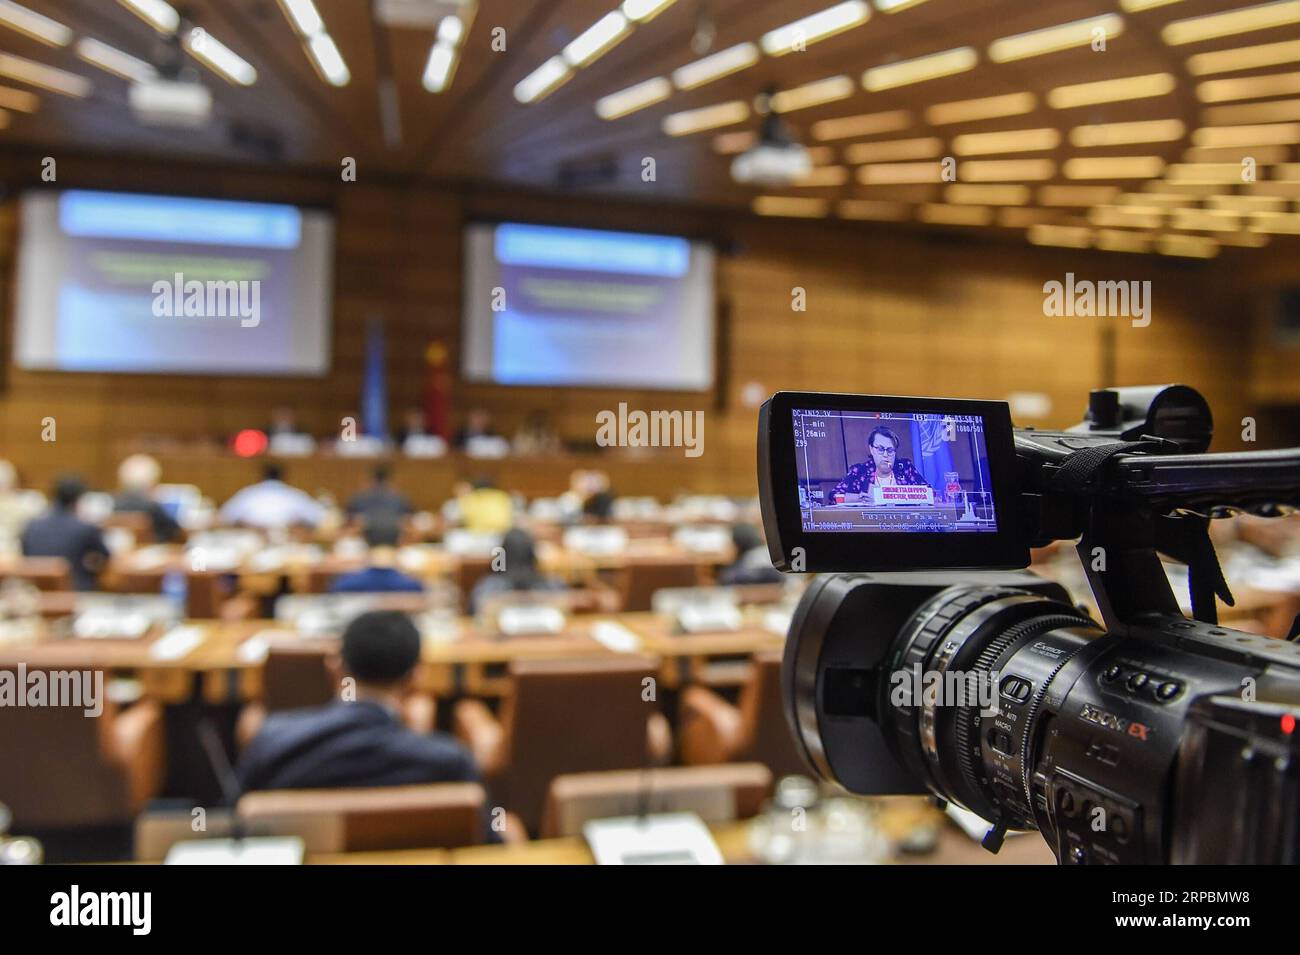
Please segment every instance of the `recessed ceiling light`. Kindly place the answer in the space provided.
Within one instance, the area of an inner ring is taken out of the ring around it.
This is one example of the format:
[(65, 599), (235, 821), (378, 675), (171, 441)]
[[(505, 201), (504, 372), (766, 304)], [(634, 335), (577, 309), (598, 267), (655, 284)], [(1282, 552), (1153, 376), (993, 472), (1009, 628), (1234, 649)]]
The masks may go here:
[(143, 19), (159, 32), (166, 34), (175, 33), (180, 23), (180, 17), (177, 10), (163, 0), (118, 0), (125, 6)]
[(962, 47), (913, 59), (867, 69), (862, 76), (863, 87), (872, 93), (956, 74), (972, 69), (978, 63), (978, 56), (972, 47)]
[(321, 32), (311, 37), (308, 43), (308, 48), (315, 63), (327, 81), (332, 85), (338, 87), (346, 85), (350, 80), (350, 72), (329, 33)]
[(907, 203), (878, 200), (849, 199), (840, 201), (835, 209), (840, 218), (851, 219), (896, 221), (908, 218), (910, 208)]
[(1170, 45), (1181, 45), (1259, 30), (1300, 23), (1300, 0), (1280, 0), (1274, 2), (1175, 21), (1165, 26), (1161, 32), (1163, 40)]
[(538, 101), (571, 77), (572, 71), (561, 56), (556, 55), (544, 62), (515, 86), (513, 92), (516, 100), (522, 103), (530, 103)]
[(131, 82), (146, 82), (158, 76), (156, 69), (150, 64), (90, 37), (83, 37), (77, 41), (75, 49), (76, 55), (81, 59)]
[(740, 99), (719, 104), (670, 114), (663, 119), (662, 127), (664, 132), (672, 136), (680, 136), (718, 127), (742, 122), (749, 118), (750, 112), (748, 105)]
[(759, 58), (759, 52), (755, 43), (743, 42), (680, 67), (672, 72), (672, 80), (678, 89), (687, 90), (695, 88), (753, 65)]
[(957, 177), (958, 181), (991, 182), (1039, 181), (1052, 178), (1055, 173), (1055, 163), (1048, 159), (1015, 159), (1013, 160), (967, 160), (958, 164)]
[(774, 93), (770, 99), (771, 108), (778, 113), (784, 113), (840, 100), (852, 95), (854, 88), (853, 81), (847, 76), (835, 76)]
[(58, 47), (66, 46), (73, 39), (73, 31), (62, 23), (8, 0), (0, 0), (0, 22), (13, 29), (45, 44)]
[(428, 92), (439, 93), (446, 89), (452, 77), (457, 60), (456, 49), (451, 45), (436, 40), (430, 51), (422, 76), (422, 85)]
[(1273, 145), (1292, 145), (1300, 143), (1300, 123), (1282, 123), (1278, 124), (1207, 127), (1195, 130), (1192, 134), (1192, 142), (1196, 147), (1227, 147)]
[(1203, 102), (1217, 102), (1268, 97), (1300, 93), (1300, 72), (1285, 73), (1230, 79), (1204, 81), (1198, 84), (1196, 90), (1198, 98)]
[(0, 53), (0, 74), (15, 80), (65, 95), (81, 98), (88, 96), (92, 90), (92, 83), (86, 77), (11, 54)]
[(1139, 12), (1175, 3), (1182, 2), (1182, 0), (1120, 0), (1120, 8), (1127, 12)]
[(908, 9), (921, 3), (926, 2), (926, 0), (874, 0), (875, 6), (878, 11), (885, 13), (893, 13)]
[(1053, 150), (1060, 144), (1061, 134), (1054, 128), (1041, 128), (965, 134), (954, 137), (952, 141), (953, 150), (958, 155), (993, 155), (1007, 153)]
[(0, 107), (7, 109), (30, 113), (34, 112), (39, 107), (39, 98), (36, 94), (23, 90), (0, 86)]
[(1081, 148), (1091, 148), (1157, 142), (1176, 142), (1184, 137), (1186, 130), (1182, 120), (1168, 119), (1085, 125), (1076, 127), (1071, 130), (1069, 138), (1072, 145)]
[(938, 158), (942, 155), (943, 141), (935, 136), (916, 138), (850, 144), (844, 148), (845, 161), (853, 164), (889, 162)]
[(1105, 251), (1136, 253), (1145, 253), (1150, 251), (1153, 237), (1147, 233), (1117, 229), (1098, 229), (1094, 237), (1094, 244), (1097, 249)]
[(1202, 75), (1265, 67), (1300, 61), (1300, 39), (1197, 54), (1187, 59), (1187, 70), (1194, 75)]
[(866, 185), (919, 183), (938, 183), (942, 181), (942, 166), (937, 162), (897, 163), (869, 164), (859, 167), (857, 174), (858, 181)]
[(771, 56), (779, 56), (804, 49), (809, 45), (864, 23), (870, 18), (871, 12), (867, 3), (862, 0), (849, 0), (800, 19), (768, 32), (761, 37), (760, 44), (765, 53)]
[(811, 131), (813, 138), (822, 141), (873, 135), (907, 129), (913, 124), (912, 114), (905, 110), (888, 111), (822, 120), (812, 124)]
[(1031, 194), (1029, 187), (1022, 185), (985, 185), (962, 183), (955, 183), (945, 188), (944, 197), (946, 202), (959, 204), (1006, 205), (1027, 205)]
[(1113, 201), (1120, 192), (1119, 186), (1094, 186), (1052, 185), (1040, 187), (1038, 194), (1038, 202), (1043, 206), (1084, 207)]
[(1032, 244), (1042, 246), (1052, 246), (1072, 248), (1087, 248), (1091, 245), (1092, 231), (1085, 227), (1079, 227), (1052, 225), (1035, 225), (1027, 229), (1027, 239)]
[(988, 55), (993, 62), (1004, 63), (1078, 47), (1089, 46), (1096, 42), (1099, 35), (1109, 40), (1123, 32), (1123, 18), (1116, 14), (1107, 14), (994, 40), (988, 47)]
[(1165, 162), (1160, 156), (1126, 156), (1115, 157), (1072, 158), (1066, 161), (1061, 169), (1066, 179), (1111, 179), (1156, 178), (1165, 169)]
[(598, 99), (595, 105), (597, 115), (606, 120), (616, 119), (665, 100), (672, 94), (672, 85), (665, 77), (656, 77)]
[(1217, 255), (1219, 250), (1219, 244), (1213, 239), (1205, 237), (1168, 234), (1160, 237), (1157, 241), (1157, 250), (1166, 255), (1205, 258), (1211, 258)]
[(257, 72), (248, 62), (201, 28), (196, 27), (189, 32), (182, 44), (189, 53), (229, 81), (246, 86), (252, 85), (257, 80)]
[(648, 22), (657, 16), (676, 0), (624, 0), (620, 9), (629, 20), (638, 23)]
[(1202, 120), (1208, 125), (1232, 125), (1239, 124), (1300, 121), (1300, 99), (1289, 99), (1262, 103), (1242, 104), (1227, 106), (1209, 107), (1202, 112)]
[(826, 199), (802, 198), (763, 195), (755, 197), (752, 204), (753, 211), (761, 215), (795, 217), (824, 217), (828, 210), (828, 203)]
[(938, 104), (928, 107), (926, 111), (927, 121), (933, 125), (941, 125), (968, 122), (1026, 114), (1034, 110), (1036, 103), (1035, 94), (1023, 92)]
[(299, 33), (304, 37), (310, 37), (324, 30), (324, 24), (312, 0), (280, 0), (286, 14)]
[(1159, 96), (1172, 92), (1176, 87), (1175, 77), (1168, 73), (1154, 73), (1116, 79), (1057, 87), (1049, 91), (1047, 98), (1048, 106), (1057, 109), (1062, 109)]
[(621, 11), (611, 11), (564, 47), (561, 54), (566, 62), (572, 67), (581, 67), (587, 65), (623, 39), (631, 32), (631, 26), (626, 16)]

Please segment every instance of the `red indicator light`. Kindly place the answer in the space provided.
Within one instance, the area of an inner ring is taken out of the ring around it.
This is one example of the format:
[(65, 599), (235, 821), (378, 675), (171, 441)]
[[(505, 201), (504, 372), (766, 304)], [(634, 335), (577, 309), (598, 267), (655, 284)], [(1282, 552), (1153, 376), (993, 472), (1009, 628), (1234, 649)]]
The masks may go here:
[(236, 434), (232, 443), (233, 450), (239, 457), (254, 457), (264, 452), (268, 444), (268, 437), (262, 432), (255, 429), (245, 429)]
[(1296, 717), (1292, 714), (1288, 713), (1281, 716), (1281, 727), (1284, 733), (1289, 735), (1294, 732), (1296, 725)]

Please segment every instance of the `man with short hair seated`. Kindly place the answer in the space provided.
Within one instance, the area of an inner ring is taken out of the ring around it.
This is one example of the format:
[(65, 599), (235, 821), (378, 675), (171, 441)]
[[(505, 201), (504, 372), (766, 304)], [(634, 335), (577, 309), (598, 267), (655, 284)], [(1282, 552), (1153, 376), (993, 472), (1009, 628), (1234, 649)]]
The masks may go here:
[(400, 524), (391, 517), (381, 515), (372, 518), (366, 525), (363, 534), (369, 549), (366, 568), (342, 575), (334, 579), (329, 588), (329, 593), (422, 592), (425, 586), (418, 580), (398, 570), (396, 566), (400, 531)]
[(51, 505), (46, 512), (31, 520), (21, 534), (20, 541), (22, 554), (27, 557), (62, 557), (68, 562), (73, 586), (78, 591), (96, 590), (99, 575), (110, 555), (99, 527), (82, 520), (77, 513), (77, 506), (86, 489), (76, 475), (64, 475), (57, 480)]
[(420, 655), (421, 637), (408, 615), (394, 611), (374, 611), (357, 616), (344, 631), (341, 651), (342, 677), (354, 681), (355, 700), (339, 699), (323, 706), (272, 713), (244, 753), (237, 770), (243, 791), (263, 790), (393, 786), (446, 782), (479, 782), (479, 770), (470, 752), (445, 733), (417, 734), (402, 724), (401, 708)]

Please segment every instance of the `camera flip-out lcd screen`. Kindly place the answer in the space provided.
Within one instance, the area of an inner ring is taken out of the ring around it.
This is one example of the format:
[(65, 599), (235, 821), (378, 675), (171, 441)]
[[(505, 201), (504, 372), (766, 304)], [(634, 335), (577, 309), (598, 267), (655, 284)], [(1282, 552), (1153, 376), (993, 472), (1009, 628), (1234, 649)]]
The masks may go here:
[(809, 533), (997, 533), (998, 523), (983, 415), (917, 411), (793, 408), (792, 427), (802, 531)]

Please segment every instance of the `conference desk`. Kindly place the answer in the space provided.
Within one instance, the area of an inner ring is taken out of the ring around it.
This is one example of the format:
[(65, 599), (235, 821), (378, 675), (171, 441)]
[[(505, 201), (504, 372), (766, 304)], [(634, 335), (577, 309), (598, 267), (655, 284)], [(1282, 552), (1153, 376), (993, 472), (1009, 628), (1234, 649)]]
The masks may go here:
[[(310, 855), (306, 862), (317, 865), (593, 865), (595, 860), (585, 841), (578, 836), (501, 845), (479, 846), (457, 849), (419, 849)], [(896, 853), (890, 861), (896, 864), (911, 865), (933, 864), (948, 865), (1053, 865), (1057, 862), (1043, 839), (1036, 832), (1007, 838), (999, 854), (991, 854), (947, 820), (940, 822), (937, 846), (933, 852), (922, 854)], [(750, 841), (751, 823), (746, 821), (711, 826), (710, 830), (727, 864), (759, 864)], [(888, 810), (881, 814), (880, 825), (892, 836), (890, 814)]]
[[(485, 476), (503, 489), (530, 497), (553, 497), (568, 490), (574, 470), (598, 470), (608, 475), (613, 493), (625, 496), (647, 496), (663, 499), (681, 493), (753, 495), (757, 492), (752, 459), (722, 453), (687, 457), (681, 448), (617, 449), (495, 458), (471, 457), (455, 451), (438, 458), (414, 458), (399, 454), (382, 456), (340, 455), (322, 451), (302, 457), (241, 457), (211, 444), (147, 443), (132, 441), (117, 446), (116, 461), (135, 451), (145, 451), (158, 459), (166, 482), (195, 484), (219, 503), (229, 499), (239, 489), (260, 480), (262, 468), (272, 461), (284, 467), (287, 481), (312, 493), (325, 492), (341, 503), (370, 484), (373, 467), (381, 461), (392, 467), (394, 483), (418, 509), (435, 511), (454, 494), (455, 485)], [(112, 474), (94, 475), (103, 486), (112, 486)]]
[[(741, 682), (747, 674), (745, 658), (762, 651), (782, 649), (785, 631), (773, 629), (763, 610), (750, 609), (736, 632), (675, 634), (672, 618), (652, 613), (571, 616), (560, 633), (507, 636), (491, 632), (473, 618), (448, 616), (425, 621), (422, 657), (416, 675), (416, 688), (436, 696), (499, 696), (509, 689), (508, 663), (517, 660), (591, 658), (626, 653), (645, 654), (660, 660), (660, 686), (671, 689), (701, 679), (712, 684)], [(133, 639), (36, 637), (0, 643), (0, 666), (103, 670), (110, 675), (135, 677), (146, 697), (166, 703), (183, 703), (197, 698), (212, 704), (248, 702), (262, 696), (264, 662), (274, 647), (331, 649), (337, 646), (337, 637), (304, 637), (273, 620), (228, 621), (190, 620), (167, 632), (156, 629)]]

